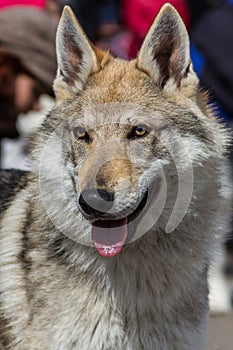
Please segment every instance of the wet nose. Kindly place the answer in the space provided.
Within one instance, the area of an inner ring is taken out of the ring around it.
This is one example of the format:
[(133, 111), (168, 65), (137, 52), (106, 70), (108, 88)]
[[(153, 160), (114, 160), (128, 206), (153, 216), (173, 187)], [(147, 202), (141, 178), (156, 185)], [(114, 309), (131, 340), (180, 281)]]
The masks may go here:
[(90, 189), (85, 189), (80, 195), (79, 200), (79, 204), (82, 209), (86, 214), (94, 216), (99, 216), (104, 215), (102, 214), (110, 211), (110, 210), (113, 206), (114, 197), (114, 193), (108, 191), (104, 189), (98, 189), (92, 188)]

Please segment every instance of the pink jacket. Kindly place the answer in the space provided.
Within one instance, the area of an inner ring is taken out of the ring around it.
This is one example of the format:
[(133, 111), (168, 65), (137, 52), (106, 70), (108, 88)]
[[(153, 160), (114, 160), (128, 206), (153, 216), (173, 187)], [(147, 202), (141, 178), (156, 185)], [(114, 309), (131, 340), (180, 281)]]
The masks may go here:
[[(126, 26), (130, 30), (132, 34), (132, 41), (129, 50), (129, 58), (133, 58), (135, 57), (144, 37), (148, 30), (154, 18), (159, 11), (162, 6), (168, 1), (166, 0), (121, 0), (121, 15)], [(187, 0), (169, 0), (169, 1), (177, 10), (181, 16), (187, 28), (189, 28), (190, 15)]]
[(43, 8), (45, 4), (46, 0), (0, 0), (0, 9), (8, 7), (17, 5), (21, 6), (33, 6), (41, 8)]

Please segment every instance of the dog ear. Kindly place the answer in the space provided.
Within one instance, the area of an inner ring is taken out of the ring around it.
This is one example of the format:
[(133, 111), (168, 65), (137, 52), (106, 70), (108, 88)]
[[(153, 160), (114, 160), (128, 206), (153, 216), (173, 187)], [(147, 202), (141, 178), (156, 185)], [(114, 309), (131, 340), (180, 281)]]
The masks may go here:
[(57, 32), (56, 41), (56, 46), (58, 66), (57, 76), (54, 82), (54, 89), (57, 100), (62, 100), (69, 97), (71, 93), (76, 93), (82, 90), (90, 74), (96, 72), (99, 68), (98, 60), (94, 49), (83, 31), (70, 7), (65, 5), (60, 21)]
[(143, 43), (138, 55), (137, 62), (137, 67), (148, 74), (160, 88), (164, 88), (168, 82), (175, 84), (176, 88), (181, 86), (182, 80), (186, 78), (190, 69), (192, 70), (190, 58), (190, 50), (188, 33), (183, 22), (175, 8), (169, 4), (165, 4), (155, 19)]

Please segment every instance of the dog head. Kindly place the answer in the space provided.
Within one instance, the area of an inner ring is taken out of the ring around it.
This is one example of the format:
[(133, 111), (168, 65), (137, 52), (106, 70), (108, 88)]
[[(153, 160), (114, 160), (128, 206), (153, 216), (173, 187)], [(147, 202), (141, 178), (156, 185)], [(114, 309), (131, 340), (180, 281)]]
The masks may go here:
[[(80, 224), (80, 215), (88, 227), (84, 232), (92, 232), (92, 238), (96, 248), (101, 255), (112, 257), (120, 253), (124, 244), (141, 236), (155, 226), (160, 217), (167, 220), (166, 231), (171, 231), (180, 223), (192, 198), (193, 168), (194, 164), (199, 164), (213, 147), (208, 136), (212, 131), (207, 128), (205, 121), (207, 112), (202, 98), (197, 91), (198, 80), (192, 68), (189, 53), (189, 41), (186, 29), (176, 10), (172, 6), (167, 4), (161, 10), (150, 29), (135, 60), (128, 62), (114, 58), (107, 52), (103, 52), (92, 45), (85, 35), (69, 7), (65, 8), (57, 31), (57, 49), (58, 69), (54, 87), (57, 100), (56, 106), (44, 123), (40, 144), (45, 144), (46, 150), (43, 154), (41, 184), (45, 183), (44, 196), (53, 186), (57, 203), (63, 207), (57, 210), (51, 202), (46, 203), (47, 208), (53, 207), (49, 214), (59, 217), (58, 211), (67, 211), (67, 223), (63, 229), (70, 230)], [(68, 220), (71, 211), (78, 211), (77, 220), (73, 218)], [(55, 179), (61, 179), (62, 189), (58, 191)], [(180, 181), (187, 186), (182, 189), (179, 185)], [(64, 206), (62, 197), (63, 191), (66, 197)], [(58, 168), (62, 169), (60, 177)]]

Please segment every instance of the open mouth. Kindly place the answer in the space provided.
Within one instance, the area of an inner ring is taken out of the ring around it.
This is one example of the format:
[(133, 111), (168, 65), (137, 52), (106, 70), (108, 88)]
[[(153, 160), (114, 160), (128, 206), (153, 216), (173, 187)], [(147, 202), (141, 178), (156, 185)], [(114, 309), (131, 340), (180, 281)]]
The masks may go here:
[(148, 190), (144, 195), (141, 201), (135, 210), (128, 217), (118, 220), (96, 220), (92, 225), (92, 238), (96, 248), (99, 254), (105, 257), (113, 257), (119, 254), (122, 250), (126, 240), (128, 233), (128, 224), (133, 221), (137, 219), (143, 210), (147, 202), (148, 194)]

